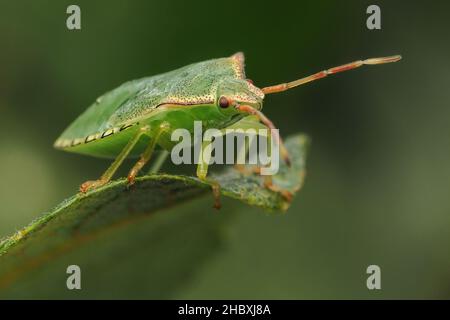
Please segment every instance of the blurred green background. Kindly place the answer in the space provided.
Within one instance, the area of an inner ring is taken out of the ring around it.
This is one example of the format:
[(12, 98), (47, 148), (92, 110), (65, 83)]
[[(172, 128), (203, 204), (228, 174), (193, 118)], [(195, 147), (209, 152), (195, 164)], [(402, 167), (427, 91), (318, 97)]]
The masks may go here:
[[(200, 212), (224, 227), (226, 236), (218, 251), (197, 265), (185, 266), (192, 271), (180, 278), (179, 284), (163, 292), (155, 292), (151, 282), (146, 281), (146, 264), (158, 264), (146, 250), (146, 240), (122, 243), (125, 252), (133, 246), (132, 258), (120, 255), (120, 267), (110, 255), (111, 262), (92, 260), (91, 270), (84, 268), (89, 284), (80, 292), (59, 291), (31, 281), (26, 292), (17, 289), (10, 297), (215, 298), (450, 298), (450, 200), (450, 111), (448, 19), (450, 4), (445, 2), (376, 1), (381, 8), (382, 30), (371, 31), (366, 28), (366, 9), (373, 1), (287, 1), (279, 2), (207, 1), (3, 1), (0, 10), (0, 175), (0, 237), (7, 236), (76, 191), (79, 184), (102, 173), (110, 161), (74, 155), (54, 150), (52, 144), (62, 130), (98, 96), (128, 80), (168, 71), (193, 62), (230, 55), (237, 51), (245, 52), (247, 76), (260, 86), (276, 84), (357, 59), (402, 53), (404, 59), (396, 64), (365, 68), (328, 78), (285, 93), (267, 97), (263, 111), (280, 127), (282, 135), (304, 131), (312, 138), (306, 183), (286, 215), (270, 215), (231, 200), (224, 201), (225, 209), (218, 214), (212, 209), (210, 196), (177, 208), (177, 214)], [(372, 264), (380, 265), (382, 272), (382, 291), (369, 291), (366, 287), (366, 267)], [(82, 30), (69, 32), (66, 27), (66, 8), (70, 3), (81, 6)], [(98, 241), (83, 249), (95, 253), (107, 244)], [(48, 273), (45, 284), (52, 283), (52, 273)], [(178, 169), (166, 166), (165, 171), (174, 172)], [(183, 243), (184, 239), (180, 237), (172, 244)], [(54, 277), (65, 277), (65, 269), (59, 274)], [(144, 224), (130, 228), (146, 229)]]

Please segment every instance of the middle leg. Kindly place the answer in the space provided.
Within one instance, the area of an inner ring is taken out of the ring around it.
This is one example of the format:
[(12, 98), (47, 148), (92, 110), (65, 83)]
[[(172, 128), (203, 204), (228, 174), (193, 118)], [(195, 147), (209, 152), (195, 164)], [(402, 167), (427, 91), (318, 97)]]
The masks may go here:
[(155, 136), (153, 137), (152, 138), (148, 146), (142, 154), (140, 158), (132, 168), (129, 172), (128, 177), (127, 175), (128, 182), (131, 186), (135, 181), (136, 176), (139, 172), (150, 159), (161, 135), (163, 133), (169, 129), (169, 127), (168, 123), (164, 122), (159, 127), (157, 131)]
[[(202, 141), (201, 151), (199, 157), (199, 162), (197, 166), (197, 170), (196, 174), (199, 179), (209, 184), (210, 184), (213, 193), (214, 199), (214, 209), (221, 209), (220, 192), (220, 184), (213, 179), (207, 178), (209, 163), (210, 165), (211, 153), (212, 149), (211, 148), (211, 141)], [(221, 129), (221, 135), (224, 136), (224, 131)]]

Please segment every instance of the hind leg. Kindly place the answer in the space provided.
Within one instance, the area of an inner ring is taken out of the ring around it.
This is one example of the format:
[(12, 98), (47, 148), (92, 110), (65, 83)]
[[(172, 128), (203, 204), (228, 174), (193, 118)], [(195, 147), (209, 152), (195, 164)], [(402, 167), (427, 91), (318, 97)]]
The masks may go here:
[(80, 191), (84, 193), (91, 189), (97, 188), (102, 186), (109, 182), (112, 177), (124, 160), (129, 154), (141, 137), (141, 136), (145, 134), (149, 134), (150, 126), (142, 126), (135, 135), (127, 144), (114, 161), (101, 177), (97, 180), (87, 181), (83, 183), (80, 187)]

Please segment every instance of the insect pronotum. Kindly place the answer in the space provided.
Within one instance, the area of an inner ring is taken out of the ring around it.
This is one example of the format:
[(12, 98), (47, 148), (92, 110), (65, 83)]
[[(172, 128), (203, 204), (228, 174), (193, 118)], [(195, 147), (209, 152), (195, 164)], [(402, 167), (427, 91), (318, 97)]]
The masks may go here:
[[(261, 88), (256, 87), (245, 75), (243, 53), (238, 52), (230, 57), (209, 60), (192, 64), (170, 72), (127, 82), (100, 97), (66, 129), (56, 141), (54, 146), (59, 149), (93, 156), (114, 158), (113, 163), (99, 179), (83, 183), (80, 188), (81, 193), (104, 185), (110, 180), (125, 158), (133, 156), (141, 156), (129, 172), (128, 181), (132, 185), (137, 174), (150, 159), (155, 148), (164, 150), (152, 170), (155, 173), (174, 144), (170, 138), (174, 129), (184, 128), (192, 132), (194, 120), (201, 121), (210, 128), (223, 129), (250, 116), (259, 120), (255, 125), (276, 128), (273, 124), (261, 111), (265, 95), (284, 91), (333, 74), (353, 69), (365, 65), (374, 65), (400, 61), (401, 55), (360, 60), (328, 69), (294, 81)], [(196, 175), (201, 179), (206, 180), (208, 165), (204, 163), (199, 163)], [(282, 143), (281, 138), (277, 136), (280, 146), (280, 156), (289, 164), (288, 152)], [(218, 206), (218, 184), (211, 183), (216, 195), (216, 206)], [(273, 187), (274, 191), (278, 191), (288, 197), (289, 195)]]

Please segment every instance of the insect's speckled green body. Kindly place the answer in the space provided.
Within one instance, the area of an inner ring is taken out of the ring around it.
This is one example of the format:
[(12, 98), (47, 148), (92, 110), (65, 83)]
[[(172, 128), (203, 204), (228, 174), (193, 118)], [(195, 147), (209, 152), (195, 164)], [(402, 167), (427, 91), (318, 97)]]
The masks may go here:
[(217, 100), (221, 95), (225, 94), (234, 100), (253, 105), (260, 110), (264, 96), (262, 91), (245, 79), (244, 66), (244, 58), (240, 52), (230, 57), (211, 60), (193, 64), (167, 73), (128, 82), (98, 98), (83, 114), (65, 130), (55, 143), (55, 147), (68, 151), (103, 157), (116, 157), (130, 139), (142, 125), (148, 124), (151, 130), (150, 134), (143, 136), (133, 149), (130, 155), (138, 155), (144, 150), (156, 129), (164, 121), (171, 127), (158, 138), (158, 146), (168, 150), (175, 144), (170, 139), (170, 135), (173, 130), (178, 128), (193, 129), (194, 120), (201, 120), (205, 127), (223, 128), (243, 118), (245, 114), (232, 114), (217, 107)]

